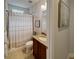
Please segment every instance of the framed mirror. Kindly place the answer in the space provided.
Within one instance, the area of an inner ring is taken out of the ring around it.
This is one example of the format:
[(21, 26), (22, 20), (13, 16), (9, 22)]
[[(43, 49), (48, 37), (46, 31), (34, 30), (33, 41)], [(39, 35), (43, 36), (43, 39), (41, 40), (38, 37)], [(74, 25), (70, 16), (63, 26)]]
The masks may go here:
[(61, 0), (59, 1), (58, 10), (58, 28), (61, 29), (69, 27), (69, 16), (70, 18), (69, 14), (70, 14), (68, 5), (63, 1)]
[(39, 28), (40, 26), (40, 20), (35, 20), (35, 27)]

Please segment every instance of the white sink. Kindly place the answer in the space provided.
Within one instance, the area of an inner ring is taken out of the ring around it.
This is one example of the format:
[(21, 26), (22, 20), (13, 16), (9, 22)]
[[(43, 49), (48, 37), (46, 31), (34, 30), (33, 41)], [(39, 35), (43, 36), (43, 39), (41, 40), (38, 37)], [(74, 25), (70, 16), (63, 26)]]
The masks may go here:
[(33, 38), (34, 38), (41, 43), (46, 46), (48, 45), (47, 41), (47, 39), (48, 41), (47, 36), (37, 35), (38, 36), (33, 36)]
[(39, 37), (39, 40), (46, 41), (47, 41), (47, 38), (45, 37)]

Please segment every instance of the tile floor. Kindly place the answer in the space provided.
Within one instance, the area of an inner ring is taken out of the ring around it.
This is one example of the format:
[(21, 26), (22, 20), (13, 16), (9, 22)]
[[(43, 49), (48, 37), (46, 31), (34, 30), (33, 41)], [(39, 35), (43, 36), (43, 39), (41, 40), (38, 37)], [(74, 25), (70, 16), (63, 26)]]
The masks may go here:
[(12, 48), (9, 52), (7, 57), (5, 58), (8, 59), (34, 59), (34, 57), (31, 51), (30, 55), (29, 53), (24, 53), (22, 48)]
[[(10, 50), (7, 57), (5, 58), (8, 59), (34, 59), (34, 57), (31, 51), (31, 53), (25, 53), (25, 49), (24, 51), (23, 47), (19, 47), (21, 48), (14, 48)], [(73, 58), (68, 58), (71, 59), (75, 59)]]

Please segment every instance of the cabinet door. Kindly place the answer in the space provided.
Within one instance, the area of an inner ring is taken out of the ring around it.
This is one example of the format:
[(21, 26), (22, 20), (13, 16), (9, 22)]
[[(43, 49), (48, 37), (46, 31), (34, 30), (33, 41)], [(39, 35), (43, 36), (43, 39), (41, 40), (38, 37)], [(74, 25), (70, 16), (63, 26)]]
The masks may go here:
[(46, 48), (43, 44), (39, 43), (39, 59), (46, 59)]
[(33, 40), (33, 54), (35, 58), (35, 59), (39, 59), (38, 54), (38, 43), (34, 38)]

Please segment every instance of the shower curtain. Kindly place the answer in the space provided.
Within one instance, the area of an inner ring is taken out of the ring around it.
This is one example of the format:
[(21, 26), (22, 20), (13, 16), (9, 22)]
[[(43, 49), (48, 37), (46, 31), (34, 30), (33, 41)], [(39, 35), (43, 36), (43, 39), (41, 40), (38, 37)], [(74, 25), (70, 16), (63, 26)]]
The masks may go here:
[(9, 36), (10, 44), (10, 48), (14, 48), (19, 47), (23, 45), (29, 40), (32, 38), (33, 30), (32, 25), (33, 27), (32, 22), (32, 15), (27, 14), (13, 13), (13, 12), (9, 14)]

